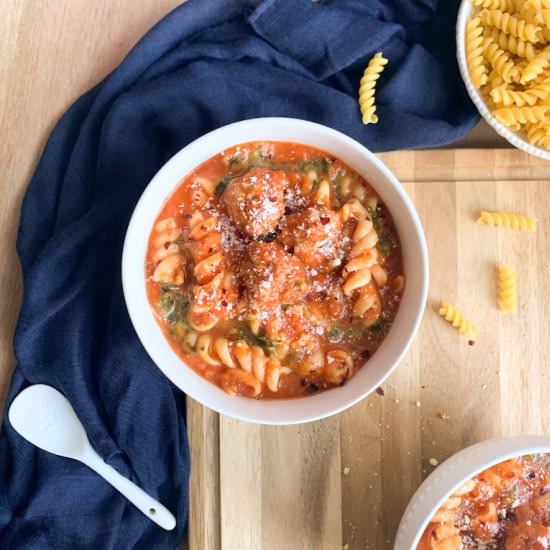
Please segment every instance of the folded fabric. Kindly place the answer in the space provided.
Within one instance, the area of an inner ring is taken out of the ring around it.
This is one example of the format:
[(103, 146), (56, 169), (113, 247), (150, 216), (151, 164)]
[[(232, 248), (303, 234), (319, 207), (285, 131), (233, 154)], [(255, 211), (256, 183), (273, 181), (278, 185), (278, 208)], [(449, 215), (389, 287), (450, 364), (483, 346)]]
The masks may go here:
[[(457, 140), (473, 126), (477, 118), (459, 79), (454, 53), (453, 32), (456, 2), (429, 0), (325, 0), (266, 0), (258, 4), (242, 0), (190, 0), (161, 21), (139, 43), (115, 71), (71, 107), (54, 129), (25, 196), (17, 247), (24, 273), (24, 297), (15, 339), (16, 369), (7, 404), (29, 383), (47, 383), (66, 394), (89, 433), (92, 444), (106, 460), (177, 514), (178, 528), (168, 533), (153, 524), (100, 478), (80, 464), (39, 451), (14, 433), (5, 415), (0, 441), (0, 547), (19, 549), (174, 549), (183, 537), (187, 522), (189, 458), (185, 429), (183, 395), (166, 380), (142, 348), (129, 321), (121, 291), (120, 262), (124, 233), (133, 208), (149, 180), (166, 160), (197, 136), (230, 122), (259, 116), (286, 116), (310, 119), (343, 131), (375, 150), (430, 146)], [(381, 50), (390, 61), (378, 85), (377, 101), (380, 123), (366, 127), (361, 124), (356, 97), (360, 76), (371, 55)]]

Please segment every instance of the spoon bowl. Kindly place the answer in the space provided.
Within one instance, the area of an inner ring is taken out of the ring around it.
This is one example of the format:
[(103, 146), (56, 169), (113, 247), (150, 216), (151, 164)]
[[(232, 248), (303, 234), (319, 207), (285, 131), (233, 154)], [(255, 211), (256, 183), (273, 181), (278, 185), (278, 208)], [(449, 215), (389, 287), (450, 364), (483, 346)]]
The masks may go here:
[(28, 387), (17, 396), (10, 407), (8, 415), (10, 423), (17, 432), (34, 445), (53, 454), (78, 460), (84, 453), (89, 444), (86, 433), (74, 410), (68, 401), (61, 393), (50, 386), (39, 384)]

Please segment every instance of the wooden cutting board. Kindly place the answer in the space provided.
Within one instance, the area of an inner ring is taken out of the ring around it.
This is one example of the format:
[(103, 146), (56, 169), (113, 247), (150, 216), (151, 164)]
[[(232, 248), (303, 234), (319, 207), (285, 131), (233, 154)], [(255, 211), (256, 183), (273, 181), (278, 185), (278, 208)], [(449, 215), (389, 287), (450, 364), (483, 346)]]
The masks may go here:
[[(189, 399), (187, 404), (191, 459), (189, 546), (191, 550), (276, 550), (357, 549), (380, 550), (391, 548), (400, 517), (412, 494), (434, 466), (467, 445), (495, 436), (527, 433), (542, 434), (550, 427), (549, 355), (550, 279), (550, 164), (515, 150), (462, 150), (391, 153), (380, 155), (401, 180), (416, 205), (426, 232), (430, 256), (431, 280), (427, 308), (419, 334), (409, 353), (383, 387), (385, 395), (373, 394), (349, 410), (325, 420), (299, 426), (281, 427), (257, 426), (220, 416)], [(539, 221), (536, 235), (476, 225), (475, 220), (480, 209), (503, 210), (534, 215)], [(519, 311), (504, 315), (496, 309), (495, 266), (502, 262), (515, 264), (519, 279)], [(478, 327), (478, 342), (473, 346), (436, 314), (441, 299), (455, 303)]]

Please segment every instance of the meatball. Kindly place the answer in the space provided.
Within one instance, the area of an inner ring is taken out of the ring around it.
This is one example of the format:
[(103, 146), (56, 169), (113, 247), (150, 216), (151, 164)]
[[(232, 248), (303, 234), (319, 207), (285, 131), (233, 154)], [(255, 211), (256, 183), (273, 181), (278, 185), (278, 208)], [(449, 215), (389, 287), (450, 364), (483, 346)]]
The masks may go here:
[(281, 245), (275, 242), (252, 242), (248, 248), (248, 259), (244, 267), (243, 278), (249, 300), (255, 308), (263, 312), (284, 303), (292, 303), (300, 299), (308, 293), (308, 286), (306, 280), (305, 267), (299, 259), (285, 252)]
[(334, 269), (340, 265), (341, 244), (342, 240), (342, 225), (338, 216), (334, 211), (327, 209), (308, 208), (304, 211), (286, 216), (281, 226), (280, 242), (306, 265), (312, 268), (319, 268)]
[(238, 228), (252, 238), (257, 238), (273, 230), (284, 213), (284, 193), (288, 182), (283, 172), (267, 170), (260, 168), (252, 168), (244, 174), (233, 179), (228, 185), (224, 194), (224, 201), (229, 215)]

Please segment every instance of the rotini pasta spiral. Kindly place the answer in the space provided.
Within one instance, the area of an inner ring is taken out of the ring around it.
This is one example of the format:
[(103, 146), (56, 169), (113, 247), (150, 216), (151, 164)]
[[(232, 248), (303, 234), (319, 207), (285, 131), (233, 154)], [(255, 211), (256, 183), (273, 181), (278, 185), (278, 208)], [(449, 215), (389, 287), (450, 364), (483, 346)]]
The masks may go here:
[(527, 137), (530, 143), (536, 146), (550, 148), (550, 121), (547, 121), (527, 126)]
[(478, 224), (483, 225), (487, 225), (508, 228), (528, 232), (536, 232), (536, 221), (533, 217), (503, 212), (494, 212), (482, 211), (477, 221)]
[(522, 40), (535, 43), (541, 41), (541, 28), (531, 23), (502, 11), (494, 9), (490, 10), (485, 9), (480, 12), (479, 16), (481, 21), (485, 25), (495, 27), (504, 32)]
[(550, 9), (550, 0), (527, 0), (525, 3), (526, 6), (531, 9), (537, 11), (543, 9)]
[(197, 176), (193, 178), (192, 185), (192, 199), (195, 207), (200, 207), (204, 206), (207, 201), (214, 193), (215, 186), (213, 181), (209, 179), (202, 177)]
[(325, 360), (326, 360), (324, 371), (325, 376), (331, 383), (340, 385), (353, 373), (354, 365), (353, 359), (349, 353), (341, 349), (335, 349), (327, 352)]
[[(387, 273), (380, 264), (380, 257), (377, 247), (378, 237), (374, 225), (366, 210), (360, 217), (352, 237), (353, 246), (349, 254), (349, 258), (344, 268), (345, 281), (342, 287), (343, 292), (348, 296), (357, 295), (353, 308), (353, 315), (362, 318), (368, 324), (375, 322), (381, 311), (381, 302), (379, 294), (372, 281), (379, 287), (383, 287), (387, 282)], [(347, 203), (350, 210), (354, 206), (355, 202)], [(348, 215), (347, 210), (343, 208), (345, 219)]]
[(250, 375), (248, 384), (253, 390), (256, 397), (261, 391), (261, 384), (265, 384), (270, 391), (277, 392), (282, 371), (282, 367), (277, 359), (267, 357), (261, 347), (252, 345), (243, 340), (231, 341), (224, 337), (215, 338), (210, 334), (202, 334), (198, 337), (196, 346), (199, 357), (206, 363), (210, 365), (223, 365), (231, 369), (240, 369)]
[(442, 302), (439, 313), (442, 317), (450, 323), (462, 333), (466, 334), (470, 340), (475, 340), (477, 331), (477, 327), (469, 321), (452, 305), (446, 302)]
[(506, 107), (495, 110), (493, 114), (497, 121), (506, 126), (516, 126), (519, 124), (535, 123), (543, 121), (547, 119), (548, 106), (528, 106), (524, 107)]
[(550, 94), (550, 81), (549, 81), (522, 91), (516, 91), (505, 86), (499, 86), (492, 89), (490, 95), (495, 104), (501, 104), (506, 107), (513, 105), (519, 107), (535, 105), (538, 101), (545, 101)]
[(483, 41), (484, 55), (496, 73), (506, 82), (511, 82), (515, 80), (518, 80), (521, 74), (508, 54), (495, 43), (490, 37), (486, 37)]
[(508, 52), (519, 57), (525, 58), (530, 60), (534, 58), (536, 54), (536, 50), (533, 44), (530, 42), (522, 40), (498, 30), (494, 27), (486, 29), (486, 36), (492, 39), (499, 47)]
[(467, 65), (474, 86), (479, 87), (485, 85), (487, 81), (487, 67), (483, 55), (484, 49), (482, 33), (483, 35), (483, 30), (480, 24), (480, 19), (476, 17), (466, 24), (465, 46)]
[(500, 310), (504, 312), (513, 312), (517, 310), (517, 276), (514, 266), (499, 266), (497, 272), (498, 298), (498, 305)]
[(185, 275), (184, 271), (185, 263), (184, 258), (180, 252), (180, 247), (176, 242), (180, 236), (180, 230), (178, 229), (174, 218), (167, 218), (157, 222), (153, 230), (153, 244), (155, 251), (152, 256), (152, 260), (155, 266), (152, 278), (154, 282), (179, 286), (183, 284), (185, 279)]
[(527, 65), (523, 70), (521, 76), (521, 82), (526, 83), (535, 80), (550, 64), (550, 47), (548, 47), (534, 57), (530, 61)]
[(378, 117), (375, 113), (376, 109), (375, 100), (375, 94), (376, 82), (388, 61), (387, 59), (383, 57), (381, 52), (377, 52), (369, 62), (364, 72), (360, 82), (359, 93), (359, 105), (362, 116), (362, 120), (363, 124), (378, 123)]
[(193, 270), (197, 283), (193, 289), (194, 298), (189, 310), (188, 319), (190, 326), (196, 331), (205, 331), (214, 327), (226, 311), (221, 306), (222, 301), (228, 299), (225, 295), (232, 287), (232, 275), (225, 269), (225, 258), (221, 243), (221, 237), (217, 227), (218, 219), (213, 216), (206, 218), (199, 212), (195, 212), (189, 222), (190, 231), (188, 236), (190, 249), (195, 265)]
[(513, 10), (514, 6), (511, 0), (471, 0), (473, 5), (478, 8), (497, 9), (503, 11), (511, 12)]

